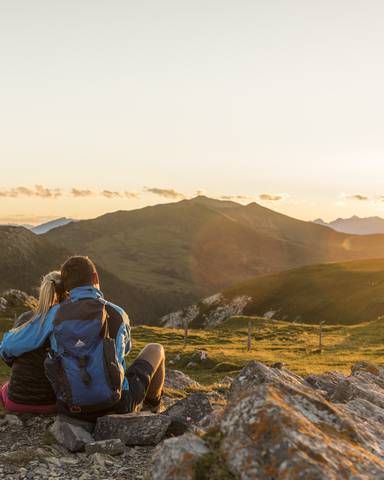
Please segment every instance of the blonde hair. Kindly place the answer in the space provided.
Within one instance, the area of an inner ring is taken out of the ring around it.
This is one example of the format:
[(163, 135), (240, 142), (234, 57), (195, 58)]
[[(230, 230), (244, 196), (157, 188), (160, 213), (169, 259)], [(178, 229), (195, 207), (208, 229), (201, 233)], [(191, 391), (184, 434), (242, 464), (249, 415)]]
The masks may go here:
[(60, 301), (59, 296), (57, 292), (58, 286), (61, 282), (61, 275), (60, 271), (52, 271), (44, 276), (42, 280), (41, 284), (39, 288), (39, 295), (38, 304), (31, 319), (31, 322), (35, 320), (38, 317), (40, 317), (40, 323), (43, 324), (45, 320), (46, 316), (48, 312), (52, 306)]
[(44, 276), (39, 287), (39, 296), (38, 303), (35, 309), (34, 309), (32, 317), (28, 321), (11, 330), (16, 331), (23, 328), (32, 322), (37, 318), (40, 317), (40, 325), (42, 326), (49, 311), (52, 306), (62, 301), (64, 297), (64, 293), (62, 288), (61, 275), (60, 271), (52, 271)]

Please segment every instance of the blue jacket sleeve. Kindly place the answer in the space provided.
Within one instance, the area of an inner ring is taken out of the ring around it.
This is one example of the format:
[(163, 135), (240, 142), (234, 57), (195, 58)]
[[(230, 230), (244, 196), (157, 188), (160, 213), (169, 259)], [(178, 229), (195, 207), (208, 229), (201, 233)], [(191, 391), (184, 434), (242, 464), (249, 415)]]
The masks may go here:
[(42, 346), (52, 332), (53, 324), (53, 320), (58, 306), (54, 306), (48, 313), (42, 326), (39, 317), (24, 327), (12, 329), (4, 335), (3, 339), (0, 345), (0, 356), (7, 362), (11, 362), (14, 358), (18, 357), (27, 352), (32, 351)]
[(119, 360), (123, 361), (125, 356), (129, 354), (132, 348), (131, 331), (130, 326), (129, 319), (126, 313), (124, 312), (123, 320), (124, 320), (119, 329), (116, 340), (116, 345), (117, 353)]

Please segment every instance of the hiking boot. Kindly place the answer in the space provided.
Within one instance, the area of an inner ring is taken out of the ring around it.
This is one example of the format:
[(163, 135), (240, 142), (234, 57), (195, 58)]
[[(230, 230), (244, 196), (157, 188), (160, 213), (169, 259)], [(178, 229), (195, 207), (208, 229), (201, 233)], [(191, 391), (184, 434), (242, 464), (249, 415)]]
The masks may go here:
[(145, 399), (142, 405), (141, 411), (150, 411), (150, 412), (155, 414), (157, 413), (161, 413), (164, 409), (164, 404), (162, 400), (162, 396), (158, 399)]

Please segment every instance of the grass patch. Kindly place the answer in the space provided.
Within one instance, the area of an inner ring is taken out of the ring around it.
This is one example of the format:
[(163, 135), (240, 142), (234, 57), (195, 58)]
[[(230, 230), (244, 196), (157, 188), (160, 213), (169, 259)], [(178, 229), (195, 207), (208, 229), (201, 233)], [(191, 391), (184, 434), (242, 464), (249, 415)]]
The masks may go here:
[[(269, 365), (275, 362), (285, 362), (289, 369), (300, 375), (317, 374), (331, 370), (337, 370), (343, 373), (349, 373), (352, 364), (360, 360), (367, 360), (382, 366), (384, 362), (384, 338), (383, 317), (374, 321), (352, 326), (324, 325), (323, 330), (324, 350), (322, 354), (317, 353), (319, 338), (318, 326), (291, 323), (280, 321), (268, 321), (255, 317), (235, 317), (222, 329), (213, 331), (199, 330), (192, 330), (185, 348), (183, 348), (183, 331), (179, 329), (141, 326), (132, 328), (133, 350), (126, 360), (129, 365), (145, 345), (154, 342), (162, 343), (166, 350), (168, 367), (181, 370), (205, 386), (219, 382), (226, 375), (234, 376), (246, 363), (252, 360), (260, 361)], [(252, 348), (250, 352), (247, 351), (247, 328), (238, 325), (247, 325), (249, 320), (253, 322)], [(10, 370), (5, 364), (0, 362), (0, 383), (5, 381), (9, 376)], [(208, 352), (209, 362), (196, 362), (196, 353), (199, 349)], [(0, 321), (0, 334), (8, 328), (9, 321), (4, 322)], [(171, 390), (168, 395), (181, 398), (182, 392)], [(189, 358), (195, 362), (192, 368), (187, 368)], [(232, 367), (229, 371), (220, 369), (222, 364)]]

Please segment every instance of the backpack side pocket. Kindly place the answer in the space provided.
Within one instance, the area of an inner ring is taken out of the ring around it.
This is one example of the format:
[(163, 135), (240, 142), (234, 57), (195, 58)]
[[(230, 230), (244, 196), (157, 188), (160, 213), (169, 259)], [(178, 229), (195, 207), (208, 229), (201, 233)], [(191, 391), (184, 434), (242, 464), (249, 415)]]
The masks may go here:
[(120, 366), (117, 360), (116, 348), (115, 341), (110, 338), (104, 338), (103, 342), (104, 358), (106, 374), (109, 384), (113, 392), (117, 399), (120, 399), (121, 395), (122, 387), (124, 379), (124, 371)]
[(71, 388), (62, 365), (61, 358), (57, 355), (49, 353), (44, 363), (45, 373), (49, 381), (50, 382), (58, 400), (64, 401), (66, 404), (71, 405), (72, 403), (72, 393)]

